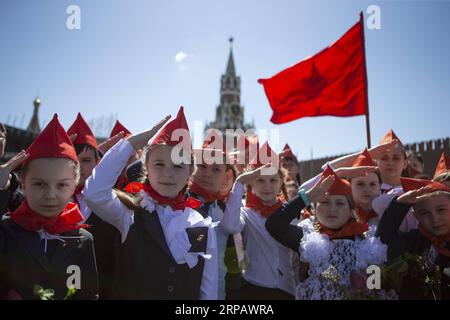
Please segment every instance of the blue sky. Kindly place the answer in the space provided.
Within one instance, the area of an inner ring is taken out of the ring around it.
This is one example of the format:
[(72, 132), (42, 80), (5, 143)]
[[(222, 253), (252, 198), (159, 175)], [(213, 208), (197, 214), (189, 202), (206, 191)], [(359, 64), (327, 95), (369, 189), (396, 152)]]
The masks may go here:
[[(391, 127), (407, 143), (450, 136), (448, 127), (450, 92), (450, 1), (327, 1), (271, 0), (225, 1), (197, 0), (187, 1), (99, 0), (43, 1), (3, 0), (0, 4), (0, 121), (12, 123), (16, 118), (16, 126), (26, 126), (31, 115), (33, 98), (38, 94), (42, 101), (40, 113), (41, 122), (50, 120), (56, 111), (66, 128), (74, 120), (79, 110), (87, 120), (115, 114), (133, 132), (144, 130), (169, 113), (175, 114), (181, 104), (185, 106), (187, 118), (192, 130), (195, 121), (212, 121), (219, 98), (219, 79), (225, 69), (229, 51), (228, 37), (233, 36), (235, 40), (233, 47), (236, 69), (242, 80), (242, 97), (247, 122), (254, 119), (257, 129), (279, 129), (280, 147), (287, 141), (301, 159), (352, 152), (364, 148), (366, 141), (364, 117), (339, 118), (333, 117), (305, 118), (283, 125), (274, 125), (269, 121), (272, 113), (262, 87), (256, 79), (269, 77), (319, 51), (336, 40), (358, 20), (359, 12), (374, 4), (381, 8), (381, 30), (366, 30), (366, 45), (372, 137), (372, 143), (376, 143)], [(81, 8), (81, 30), (66, 29), (66, 8), (73, 3)], [(187, 55), (181, 62), (176, 62), (175, 56), (180, 51)]]

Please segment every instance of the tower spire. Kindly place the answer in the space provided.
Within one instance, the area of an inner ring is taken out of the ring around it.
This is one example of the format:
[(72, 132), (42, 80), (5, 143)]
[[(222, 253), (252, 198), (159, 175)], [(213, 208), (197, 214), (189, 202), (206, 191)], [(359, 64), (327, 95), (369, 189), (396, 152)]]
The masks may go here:
[[(241, 81), (240, 77), (236, 75), (232, 45), (234, 40), (231, 36), (228, 40), (230, 44), (229, 56), (225, 73), (221, 75), (220, 86), (220, 102), (216, 109), (216, 113), (215, 120), (205, 126), (205, 131), (212, 128), (217, 129), (227, 136), (226, 129), (242, 129), (245, 131), (253, 126), (244, 122), (244, 108), (241, 104), (240, 99), (241, 89)], [(234, 139), (236, 135), (232, 134), (231, 135)]]
[(232, 76), (234, 77), (236, 75), (235, 72), (234, 57), (233, 59), (232, 45), (234, 40), (233, 37), (231, 37), (229, 38), (230, 46), (230, 50), (229, 57), (226, 70), (226, 76)]
[(41, 101), (39, 97), (35, 97), (37, 98), (33, 101), (34, 110), (33, 111), (33, 115), (29, 124), (27, 128), (27, 130), (36, 134), (40, 133), (41, 131), (41, 129), (39, 125), (39, 120), (38, 115), (39, 107), (41, 103)]

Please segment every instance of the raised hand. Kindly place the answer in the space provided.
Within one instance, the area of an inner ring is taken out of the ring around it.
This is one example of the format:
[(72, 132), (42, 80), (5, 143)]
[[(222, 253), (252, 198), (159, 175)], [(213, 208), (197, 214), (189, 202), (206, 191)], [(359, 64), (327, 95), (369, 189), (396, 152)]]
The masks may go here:
[(128, 141), (132, 144), (135, 150), (137, 150), (141, 149), (147, 145), (149, 140), (159, 131), (170, 118), (171, 116), (169, 115), (160, 121), (150, 129), (148, 130), (132, 136), (128, 137)]
[(25, 150), (22, 150), (16, 155), (7, 162), (1, 165), (0, 166), (0, 188), (5, 189), (9, 188), (9, 183), (11, 175), (10, 175), (12, 171), (16, 168), (27, 158), (28, 158), (29, 154), (27, 154)]
[(321, 201), (325, 196), (327, 192), (333, 184), (335, 180), (335, 176), (334, 175), (330, 175), (325, 178), (322, 177), (310, 190), (306, 191), (306, 194), (312, 203)]
[(239, 182), (243, 184), (247, 184), (251, 183), (253, 179), (261, 175), (261, 171), (266, 168), (269, 168), (271, 165), (271, 163), (268, 163), (254, 170), (248, 171), (244, 173), (243, 173), (236, 178), (236, 182)]
[(121, 139), (125, 136), (125, 133), (122, 131), (110, 138), (105, 141), (98, 146), (98, 150), (103, 154), (104, 154), (114, 145)]
[(383, 153), (385, 153), (393, 149), (399, 142), (399, 140), (395, 139), (393, 141), (386, 143), (378, 145), (368, 150), (370, 154), (373, 159), (377, 159), (381, 157)]
[(430, 189), (426, 186), (419, 189), (409, 191), (403, 194), (397, 198), (397, 201), (404, 204), (413, 205), (424, 200), (426, 200), (434, 196), (434, 194), (428, 190)]
[(374, 172), (379, 168), (375, 166), (360, 166), (358, 167), (344, 167), (336, 169), (335, 172), (339, 177), (344, 178), (348, 178), (350, 179), (358, 177), (368, 175), (366, 174), (370, 172)]

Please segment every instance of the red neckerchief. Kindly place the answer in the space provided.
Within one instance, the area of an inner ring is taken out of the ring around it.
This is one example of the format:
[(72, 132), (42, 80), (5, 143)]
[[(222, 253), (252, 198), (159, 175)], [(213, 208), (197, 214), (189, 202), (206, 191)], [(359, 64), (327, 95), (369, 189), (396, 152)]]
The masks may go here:
[(116, 184), (116, 188), (120, 190), (124, 190), (124, 189), (129, 183), (129, 181), (126, 176), (120, 176), (117, 180)]
[(69, 202), (64, 210), (54, 217), (50, 218), (45, 217), (37, 213), (30, 208), (26, 200), (10, 215), (13, 221), (24, 229), (30, 231), (38, 231), (42, 229), (51, 234), (59, 234), (78, 229), (87, 227), (89, 225), (78, 225), (84, 218), (79, 209), (77, 204)]
[(334, 239), (345, 238), (355, 236), (361, 236), (364, 232), (368, 230), (368, 226), (367, 223), (361, 223), (355, 220), (356, 219), (352, 219), (345, 224), (339, 229), (335, 230), (325, 227), (321, 223), (317, 221), (316, 226), (319, 232), (323, 233), (328, 235), (330, 239)]
[(450, 257), (450, 250), (446, 248), (446, 244), (450, 242), (450, 234), (446, 235), (447, 236), (438, 237), (431, 234), (427, 231), (419, 224), (418, 228), (421, 234), (430, 241), (438, 252), (443, 255), (447, 257)]
[(183, 210), (187, 207), (195, 209), (201, 205), (201, 201), (195, 199), (191, 197), (185, 199), (183, 192), (181, 192), (174, 198), (170, 198), (161, 195), (156, 191), (153, 188), (149, 183), (132, 182), (127, 185), (124, 189), (125, 192), (132, 193), (137, 193), (143, 190), (153, 199), (160, 205), (168, 205), (174, 210)]
[(373, 218), (377, 218), (378, 216), (378, 215), (373, 209), (369, 211), (366, 211), (359, 207), (356, 207), (356, 214), (359, 219), (360, 222), (364, 223), (368, 223), (369, 220)]
[(218, 193), (213, 193), (201, 187), (196, 183), (190, 180), (189, 185), (189, 190), (202, 198), (203, 198), (204, 202), (207, 203), (214, 202), (212, 201), (223, 199), (223, 196), (218, 195)]
[(283, 203), (281, 197), (277, 197), (277, 201), (274, 205), (270, 206), (265, 205), (255, 194), (250, 191), (247, 191), (246, 196), (246, 201), (245, 206), (249, 208), (251, 208), (259, 212), (264, 218), (268, 218), (270, 216), (281, 207)]

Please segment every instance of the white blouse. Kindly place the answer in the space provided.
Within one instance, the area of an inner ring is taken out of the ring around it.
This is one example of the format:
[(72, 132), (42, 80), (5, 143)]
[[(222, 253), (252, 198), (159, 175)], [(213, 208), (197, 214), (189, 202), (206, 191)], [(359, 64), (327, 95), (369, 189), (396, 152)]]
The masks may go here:
[(82, 214), (84, 219), (78, 224), (85, 224), (86, 222), (89, 218), (92, 213), (92, 210), (87, 206), (84, 195), (81, 193), (75, 196), (77, 199), (80, 211)]
[(228, 201), (227, 199), (225, 210), (223, 211), (216, 201), (209, 206), (208, 211), (208, 216), (212, 218), (212, 221), (218, 224), (216, 229), (215, 227), (217, 242), (218, 260), (219, 268), (218, 275), (219, 279), (218, 292), (218, 299), (224, 300), (226, 296), (226, 279), (227, 268), (224, 261), (228, 238), (230, 234), (237, 234), (240, 230), (240, 221), (239, 216), (233, 215), (233, 212), (239, 212), (242, 205), (242, 198), (244, 194), (244, 186), (239, 182), (235, 182), (229, 196)]
[[(380, 219), (386, 210), (389, 206), (394, 197), (399, 196), (404, 193), (402, 186), (391, 186), (387, 184), (383, 183), (382, 186), (382, 190), (390, 190), (385, 193), (383, 193), (377, 197), (372, 201), (372, 207), (378, 215)], [(418, 220), (415, 218), (413, 209), (411, 208), (406, 215), (401, 224), (399, 228), (399, 232), (408, 232), (418, 228)]]
[[(183, 210), (174, 210), (169, 206), (161, 206), (145, 192), (141, 191), (142, 200), (140, 205), (151, 214), (156, 210), (163, 230), (166, 242), (175, 261), (179, 264), (187, 263), (191, 269), (197, 264), (198, 256), (205, 258), (203, 274), (200, 290), (200, 299), (217, 299), (218, 285), (218, 268), (216, 235), (211, 219), (205, 219), (196, 211), (187, 207)], [(112, 190), (115, 183), (130, 156), (135, 152), (128, 140), (122, 139), (109, 150), (94, 169), (91, 176), (87, 179), (83, 192), (87, 205), (102, 219), (116, 227), (120, 231), (122, 243), (126, 240), (130, 227), (134, 222), (134, 212), (126, 207)], [(188, 252), (191, 247), (187, 233), (186, 228), (204, 226), (209, 227), (206, 253), (192, 253)]]
[(261, 214), (252, 208), (242, 207), (240, 211), (235, 212), (234, 215), (239, 217), (240, 225), (240, 230), (242, 234), (245, 253), (243, 278), (250, 283), (263, 287), (270, 288), (278, 288), (294, 295), (295, 281), (294, 269), (291, 263), (294, 252), (277, 241), (269, 234), (265, 226), (266, 220)]
[[(354, 240), (346, 239), (337, 239), (331, 240), (327, 235), (316, 232), (314, 227), (314, 223), (312, 219), (306, 219), (298, 224), (303, 230), (303, 236), (299, 248), (300, 260), (309, 265), (308, 272), (308, 278), (298, 284), (296, 290), (296, 299), (301, 300), (332, 300), (353, 299), (346, 295), (347, 291), (351, 286), (351, 272), (357, 272), (365, 275), (368, 266), (373, 265), (382, 266), (387, 260), (387, 246), (381, 242), (379, 238), (373, 236), (374, 232), (374, 228), (368, 230), (365, 234), (365, 238), (358, 237)], [(394, 291), (386, 292), (383, 290), (374, 290), (369, 292), (372, 298), (393, 299), (397, 298)]]

